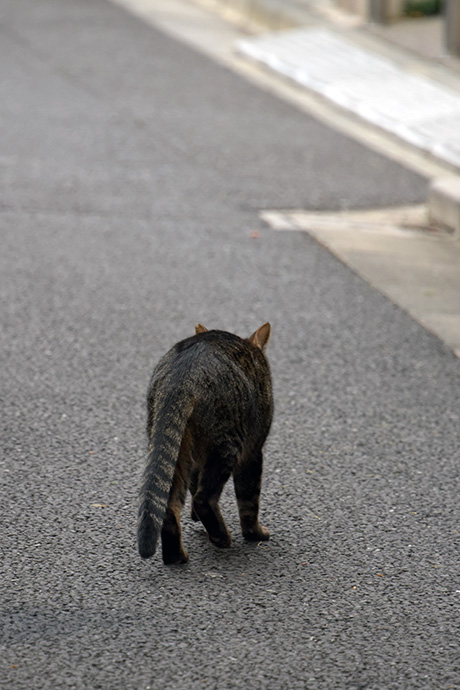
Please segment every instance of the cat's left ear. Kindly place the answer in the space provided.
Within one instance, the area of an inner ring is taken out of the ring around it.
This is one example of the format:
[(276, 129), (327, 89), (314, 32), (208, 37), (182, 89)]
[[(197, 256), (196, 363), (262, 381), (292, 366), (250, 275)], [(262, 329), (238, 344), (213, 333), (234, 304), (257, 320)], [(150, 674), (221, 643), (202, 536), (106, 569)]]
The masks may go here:
[(207, 332), (208, 328), (207, 330), (201, 323), (198, 323), (195, 327), (195, 334), (199, 334), (205, 332)]
[(270, 335), (271, 328), (270, 323), (267, 322), (260, 327), (250, 336), (249, 341), (251, 343), (260, 349), (263, 350), (267, 344), (269, 339)]

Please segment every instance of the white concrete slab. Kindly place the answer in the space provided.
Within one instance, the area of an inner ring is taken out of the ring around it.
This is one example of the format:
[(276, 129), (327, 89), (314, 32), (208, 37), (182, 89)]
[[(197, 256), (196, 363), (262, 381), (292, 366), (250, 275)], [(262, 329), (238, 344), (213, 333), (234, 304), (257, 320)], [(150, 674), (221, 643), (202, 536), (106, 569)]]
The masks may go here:
[(409, 71), (385, 56), (376, 54), (325, 28), (301, 28), (256, 37), (239, 41), (236, 46), (239, 53), (283, 75), (376, 126), (416, 146), (445, 162), (460, 168), (460, 93), (426, 76)]
[(260, 215), (273, 229), (283, 231), (306, 231), (367, 281), (414, 317), (418, 321), (442, 340), (460, 357), (460, 243), (456, 242), (453, 235), (429, 225), (428, 210), (426, 206), (409, 207), (333, 213), (319, 213), (303, 211), (265, 211)]

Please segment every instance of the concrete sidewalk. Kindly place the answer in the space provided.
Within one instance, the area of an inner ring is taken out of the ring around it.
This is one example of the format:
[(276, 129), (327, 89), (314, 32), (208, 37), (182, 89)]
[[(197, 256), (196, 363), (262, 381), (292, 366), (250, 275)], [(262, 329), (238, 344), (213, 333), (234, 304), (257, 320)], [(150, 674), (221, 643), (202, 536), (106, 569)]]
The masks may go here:
[(360, 121), (421, 152), (429, 159), (437, 161), (446, 166), (446, 173), (456, 176), (446, 182), (437, 180), (431, 189), (428, 201), (432, 220), (448, 227), (460, 237), (460, 178), (456, 179), (460, 166), (460, 61), (443, 53), (441, 17), (402, 21), (390, 26), (379, 26), (362, 22), (358, 17), (339, 10), (328, 0), (316, 0), (284, 2), (280, 0), (212, 0), (205, 4), (233, 14), (262, 28), (262, 34), (239, 41), (237, 49), (241, 55), (284, 77)]

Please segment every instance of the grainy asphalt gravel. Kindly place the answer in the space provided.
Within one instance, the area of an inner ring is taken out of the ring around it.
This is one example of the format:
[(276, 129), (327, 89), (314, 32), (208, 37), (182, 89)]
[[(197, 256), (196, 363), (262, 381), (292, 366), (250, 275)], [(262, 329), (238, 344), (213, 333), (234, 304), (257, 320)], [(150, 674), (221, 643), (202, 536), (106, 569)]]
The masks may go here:
[[(447, 348), (303, 233), (277, 233), (263, 226), (257, 212), (264, 208), (336, 209), (423, 201), (427, 185), (422, 178), (345, 138), (103, 0), (2, 0), (0, 34), (0, 188), (2, 340), (2, 529), (1, 596), (2, 641), (0, 683), (9, 690), (64, 688), (120, 690), (189, 688), (418, 690), (460, 688), (459, 362)], [(153, 364), (174, 342), (192, 333), (196, 322), (246, 335), (267, 319), (273, 324), (269, 356), (274, 377), (276, 416), (266, 453), (261, 519), (272, 531), (269, 543), (246, 545), (239, 534), (234, 497), (227, 490), (221, 503), (235, 542), (229, 551), (217, 551), (184, 513), (184, 541), (192, 559), (186, 567), (164, 567), (159, 556), (142, 563), (135, 547), (136, 496), (145, 455), (144, 396)]]

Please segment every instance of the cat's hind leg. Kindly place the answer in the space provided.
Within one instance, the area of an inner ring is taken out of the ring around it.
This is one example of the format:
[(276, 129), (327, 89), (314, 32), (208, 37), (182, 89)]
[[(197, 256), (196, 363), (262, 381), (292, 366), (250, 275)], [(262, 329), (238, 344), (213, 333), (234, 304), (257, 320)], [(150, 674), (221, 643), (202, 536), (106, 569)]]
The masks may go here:
[(241, 527), (244, 538), (251, 541), (264, 541), (269, 539), (270, 534), (267, 528), (260, 525), (258, 518), (263, 458), (262, 451), (259, 451), (248, 458), (241, 459), (235, 467), (233, 471), (233, 477), (238, 506)]
[(174, 474), (161, 533), (162, 547), (162, 556), (165, 564), (182, 564), (188, 561), (189, 557), (183, 546), (180, 522), (180, 516), (185, 501), (192, 462), (191, 456), (187, 446), (183, 442), (180, 452), (179, 457)]
[(193, 499), (192, 510), (200, 519), (207, 531), (211, 542), (221, 548), (228, 548), (231, 544), (231, 538), (221, 513), (218, 503), (223, 487), (230, 476), (238, 456), (237, 452), (232, 445), (226, 444), (215, 448), (209, 453), (199, 476), (198, 487)]

